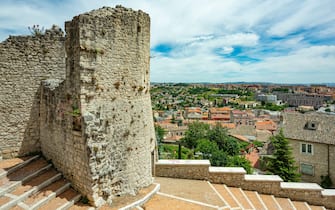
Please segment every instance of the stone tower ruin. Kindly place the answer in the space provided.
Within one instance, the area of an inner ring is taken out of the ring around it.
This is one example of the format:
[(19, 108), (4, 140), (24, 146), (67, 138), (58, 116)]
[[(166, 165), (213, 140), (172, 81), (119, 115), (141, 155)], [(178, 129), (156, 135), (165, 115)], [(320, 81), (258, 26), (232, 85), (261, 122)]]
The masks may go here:
[[(107, 203), (111, 203), (114, 196), (126, 194), (135, 194), (139, 189), (152, 184), (152, 163), (155, 145), (155, 139), (149, 89), (150, 33), (150, 18), (146, 13), (117, 6), (113, 8), (106, 7), (76, 16), (70, 21), (65, 23), (66, 35), (64, 39), (62, 33), (55, 27), (44, 35), (20, 39), (11, 37), (0, 45), (0, 51), (7, 55), (0, 60), (1, 80), (6, 81), (0, 85), (0, 106), (5, 115), (0, 117), (2, 133), (9, 130), (13, 133), (20, 128), (14, 137), (8, 133), (0, 138), (2, 157), (31, 152), (40, 151), (72, 182), (73, 186), (97, 206)], [(11, 96), (10, 87), (15, 91), (15, 96)]]

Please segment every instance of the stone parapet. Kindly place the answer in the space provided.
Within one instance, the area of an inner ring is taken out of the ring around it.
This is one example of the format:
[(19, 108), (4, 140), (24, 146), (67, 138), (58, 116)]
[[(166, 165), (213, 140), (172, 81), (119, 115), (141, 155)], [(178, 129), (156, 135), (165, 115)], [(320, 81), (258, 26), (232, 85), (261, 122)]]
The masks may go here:
[(243, 183), (246, 172), (243, 168), (233, 167), (209, 167), (209, 181), (213, 183), (223, 183), (229, 186), (236, 187), (240, 187), (240, 184)]
[(275, 175), (245, 175), (243, 184), (241, 184), (241, 188), (248, 190), (255, 190), (260, 193), (268, 194), (272, 194), (276, 195), (280, 189), (280, 183), (283, 181), (279, 176)]
[(321, 191), (321, 201), (320, 201), (323, 205), (333, 209), (335, 209), (335, 189), (325, 189)]
[(156, 176), (165, 177), (177, 178), (194, 179), (203, 179), (207, 180), (209, 172), (210, 161), (206, 160), (158, 160), (156, 163), (155, 170)]
[[(256, 191), (259, 193), (270, 194), (275, 196), (289, 198), (293, 200), (304, 201), (314, 205), (321, 205), (331, 209), (335, 209), (335, 190), (324, 189), (315, 183), (304, 183), (284, 182), (278, 175), (248, 175), (243, 168), (235, 167), (209, 167), (209, 161), (205, 160), (159, 160), (156, 164), (156, 176), (176, 178), (208, 180), (213, 183), (221, 184), (225, 184), (232, 187), (239, 187), (245, 190)], [(207, 168), (207, 173), (204, 169)]]
[(315, 183), (306, 183), (286, 182), (282, 182), (281, 185), (281, 189), (278, 194), (279, 196), (284, 197), (288, 197), (295, 200), (302, 201), (308, 201), (308, 203), (316, 205), (325, 205), (321, 203), (322, 199), (322, 192), (324, 189), (317, 184)]

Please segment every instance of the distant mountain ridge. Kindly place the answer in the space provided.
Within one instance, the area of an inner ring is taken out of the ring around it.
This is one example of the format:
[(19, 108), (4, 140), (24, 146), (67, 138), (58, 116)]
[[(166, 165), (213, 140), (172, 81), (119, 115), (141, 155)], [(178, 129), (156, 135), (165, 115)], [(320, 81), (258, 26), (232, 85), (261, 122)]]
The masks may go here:
[(335, 83), (281, 83), (263, 82), (224, 82), (220, 83), (208, 82), (150, 82), (153, 84), (241, 84), (260, 85), (278, 85), (293, 86), (304, 85), (302, 86), (319, 85), (325, 85), (329, 87), (335, 87)]

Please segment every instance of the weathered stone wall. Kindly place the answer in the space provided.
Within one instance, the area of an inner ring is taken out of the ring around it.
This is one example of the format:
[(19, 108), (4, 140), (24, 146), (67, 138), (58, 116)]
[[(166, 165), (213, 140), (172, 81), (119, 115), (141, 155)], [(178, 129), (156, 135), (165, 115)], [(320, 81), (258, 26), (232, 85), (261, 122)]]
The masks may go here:
[(332, 188), (335, 188), (335, 146), (333, 145), (329, 145), (329, 152), (328, 150), (329, 154), (329, 174), (332, 181)]
[(93, 181), (94, 196), (102, 197), (108, 201), (115, 195), (134, 194), (141, 188), (147, 186), (152, 183), (151, 157), (151, 149), (155, 141), (149, 86), (150, 34), (150, 17), (141, 11), (135, 11), (120, 7), (115, 8), (105, 8), (81, 15), (71, 22), (79, 25), (76, 29), (80, 46), (79, 58), (80, 82), (81, 86), (80, 93), (80, 106), (83, 117), (83, 132), (87, 140), (87, 144), (90, 151), (90, 164)]
[(0, 44), (0, 126), (0, 157), (6, 158), (10, 158), (18, 155), (22, 155), (39, 150), (39, 101), (41, 80), (50, 78), (61, 79), (65, 79), (65, 56), (63, 32), (58, 27), (54, 27), (50, 30), (47, 30), (45, 35), (35, 36), (12, 36)]
[[(135, 11), (121, 7), (114, 8), (104, 8), (74, 17), (72, 21), (66, 23), (66, 41), (65, 45), (67, 56), (66, 80), (58, 86), (55, 81), (45, 81), (47, 87), (43, 88), (41, 118), (45, 123), (41, 123), (41, 142), (43, 154), (54, 163), (57, 168), (63, 172), (65, 176), (73, 182), (75, 187), (98, 206), (106, 202), (111, 203), (114, 196), (126, 194), (135, 194), (139, 189), (152, 184), (152, 151), (155, 147), (155, 138), (149, 88), (150, 17), (141, 11)], [(67, 164), (62, 160), (71, 160)]]
[(91, 186), (92, 178), (89, 166), (89, 162), (88, 151), (86, 143), (86, 139), (82, 136), (82, 132), (74, 126), (75, 119), (81, 119), (81, 116), (73, 111), (73, 105), (74, 101), (69, 92), (65, 81), (55, 80), (47, 80), (42, 82), (41, 94), (40, 117), (40, 140), (42, 153), (47, 159), (52, 161), (56, 168), (62, 172), (65, 177), (71, 180), (73, 187), (77, 189), (91, 200), (93, 200), (92, 196), (93, 192)]

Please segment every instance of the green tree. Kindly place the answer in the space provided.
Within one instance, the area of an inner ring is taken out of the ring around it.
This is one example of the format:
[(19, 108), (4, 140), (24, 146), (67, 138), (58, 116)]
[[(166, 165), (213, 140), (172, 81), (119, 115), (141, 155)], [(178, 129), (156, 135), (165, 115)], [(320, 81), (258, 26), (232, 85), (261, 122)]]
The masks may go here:
[(203, 154), (203, 158), (205, 159), (209, 159), (210, 156), (215, 152), (219, 150), (219, 149), (216, 143), (207, 139), (199, 139), (198, 142), (196, 150), (202, 152)]
[[(193, 150), (199, 151), (203, 153), (203, 159), (209, 159), (212, 166), (228, 166), (243, 167), (248, 173), (252, 173), (252, 168), (250, 162), (243, 157), (239, 156), (240, 147), (243, 147), (235, 139), (229, 136), (226, 128), (223, 128), (218, 124), (212, 128), (207, 124), (197, 122), (189, 124), (189, 129), (185, 132), (185, 136), (182, 140), (185, 146)], [(187, 158), (192, 158), (193, 153), (189, 153), (190, 157)]]
[(321, 186), (324, 188), (331, 188), (332, 184), (333, 184), (331, 179), (329, 175), (322, 175), (320, 176), (321, 180)]
[(155, 130), (155, 134), (158, 146), (158, 152), (159, 158), (164, 150), (163, 146), (162, 141), (166, 132), (166, 130), (165, 130), (161, 127), (158, 125), (156, 125), (154, 126)]
[(226, 166), (228, 162), (229, 157), (226, 153), (221, 151), (222, 150), (218, 150), (213, 152), (209, 159), (212, 166)]
[(153, 126), (155, 127), (155, 132), (157, 141), (160, 143), (163, 139), (166, 132), (167, 131), (160, 126), (158, 125)]
[(204, 123), (198, 122), (194, 122), (190, 124), (189, 123), (188, 129), (185, 133), (185, 135), (182, 141), (187, 148), (193, 149), (197, 147), (198, 140), (202, 139), (206, 139), (208, 134), (209, 129), (209, 125)]
[(239, 146), (236, 140), (232, 138), (228, 135), (228, 131), (225, 127), (224, 129), (220, 124), (217, 124), (210, 130), (208, 135), (210, 140), (216, 142), (217, 146), (218, 144), (219, 149), (231, 156), (236, 155), (239, 153)]
[(230, 156), (230, 159), (229, 157), (228, 162), (226, 166), (229, 167), (243, 167), (246, 171), (249, 175), (250, 174), (253, 172), (251, 164), (249, 160), (247, 160), (244, 156), (240, 156), (236, 155), (234, 156)]
[(294, 182), (299, 181), (300, 174), (297, 171), (297, 166), (295, 166), (295, 162), (293, 157), (292, 154), (292, 150), (287, 139), (285, 137), (282, 130), (280, 130), (279, 134), (275, 135), (277, 136), (272, 136), (270, 139), (274, 147), (274, 155), (273, 153), (274, 158), (273, 159), (269, 159), (268, 166), (268, 170), (273, 173), (280, 176), (284, 181)]
[(233, 156), (238, 155), (240, 150), (240, 147), (237, 141), (234, 139), (230, 137), (224, 142), (224, 144), (222, 149), (225, 153), (226, 151), (228, 155)]
[(263, 147), (264, 143), (260, 141), (256, 140), (252, 142), (256, 147)]

